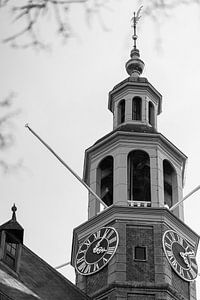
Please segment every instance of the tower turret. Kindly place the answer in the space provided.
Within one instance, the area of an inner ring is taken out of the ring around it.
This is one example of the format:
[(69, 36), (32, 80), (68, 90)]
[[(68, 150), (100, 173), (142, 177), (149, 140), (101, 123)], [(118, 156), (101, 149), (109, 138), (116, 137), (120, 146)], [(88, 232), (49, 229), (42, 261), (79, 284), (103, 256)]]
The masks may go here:
[[(101, 198), (108, 206), (113, 205), (132, 206), (163, 207), (166, 205), (170, 207), (182, 199), (183, 180), (185, 169), (185, 165), (187, 157), (174, 145), (165, 137), (157, 131), (157, 116), (162, 112), (162, 96), (146, 78), (140, 76), (144, 67), (144, 63), (139, 58), (139, 51), (136, 46), (137, 35), (136, 34), (136, 26), (140, 18), (139, 14), (140, 10), (132, 17), (134, 32), (133, 38), (134, 44), (131, 54), (131, 58), (126, 64), (126, 69), (130, 76), (118, 84), (109, 92), (108, 103), (108, 108), (113, 114), (113, 131), (99, 140), (85, 152), (84, 176), (83, 177), (85, 181)], [(99, 213), (100, 209), (100, 203), (91, 195), (89, 195), (89, 219)], [(179, 218), (183, 220), (183, 207), (179, 206), (174, 212)]]
[(157, 116), (162, 112), (162, 96), (145, 78), (140, 76), (143, 70), (144, 64), (139, 55), (139, 51), (136, 46), (136, 26), (139, 19), (140, 9), (132, 18), (134, 30), (134, 46), (131, 52), (131, 59), (125, 64), (129, 77), (115, 86), (109, 94), (108, 101), (108, 108), (113, 114), (113, 130), (85, 151), (84, 171), (83, 179), (108, 207), (102, 210), (99, 202), (93, 195), (89, 194), (88, 221), (74, 229), (71, 264), (76, 268), (76, 280), (79, 287), (95, 300), (137, 300), (142, 299), (155, 300), (196, 300), (195, 285), (194, 281), (198, 272), (195, 258), (199, 237), (184, 223), (183, 206), (179, 205), (172, 213), (168, 208), (182, 199), (185, 165), (187, 157), (163, 135), (157, 131)]
[(12, 217), (9, 221), (5, 223), (0, 226), (0, 263), (2, 263), (6, 266), (13, 271), (18, 272), (21, 253), (21, 249), (23, 242), (24, 229), (22, 227), (17, 221), (16, 214), (17, 208), (14, 203), (12, 207)]

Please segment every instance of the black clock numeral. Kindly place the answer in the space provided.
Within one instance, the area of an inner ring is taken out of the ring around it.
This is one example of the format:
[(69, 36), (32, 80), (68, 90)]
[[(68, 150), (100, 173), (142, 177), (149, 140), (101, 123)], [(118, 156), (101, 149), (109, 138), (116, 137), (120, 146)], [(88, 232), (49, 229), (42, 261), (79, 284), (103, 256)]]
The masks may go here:
[(195, 258), (191, 258), (191, 269), (195, 270), (193, 271), (197, 273), (198, 272), (198, 268), (196, 263)]
[(99, 266), (98, 262), (96, 263), (94, 263), (93, 267), (94, 267), (93, 271), (95, 272), (99, 270), (100, 267)]
[(86, 266), (86, 262), (84, 261), (78, 266), (77, 267), (80, 272), (83, 272)]
[(84, 274), (89, 274), (91, 270), (91, 266), (92, 265), (88, 264), (85, 269), (84, 272)]
[[(176, 242), (178, 240), (176, 240), (174, 232), (170, 232), (169, 235), (169, 239), (170, 237), (172, 242)], [(177, 235), (176, 234), (176, 236), (177, 236)]]
[[(110, 231), (110, 227), (109, 230), (107, 227), (104, 232), (103, 237), (106, 238), (104, 237), (108, 238), (108, 236), (107, 236)], [(112, 233), (112, 230), (111, 231)]]
[(107, 263), (108, 259), (107, 260), (104, 256), (103, 258), (103, 262), (104, 264)]
[(185, 276), (184, 273), (184, 271), (182, 267), (180, 265), (180, 274), (183, 278)]
[(112, 236), (114, 232), (112, 229), (108, 234), (107, 232), (106, 238), (109, 239), (110, 239), (111, 235)]
[(173, 252), (170, 250), (166, 250), (167, 256), (168, 256), (170, 260), (174, 257)]
[(175, 259), (171, 262), (172, 264), (172, 266), (175, 267), (173, 268), (177, 270), (177, 261)]
[(82, 257), (78, 259), (77, 257), (77, 264), (78, 264), (83, 261), (84, 261), (85, 258), (84, 255)]
[(112, 255), (115, 249), (115, 247), (109, 247), (107, 251), (107, 254)]
[(197, 276), (197, 268), (195, 271), (193, 267), (191, 267), (190, 270), (190, 272), (192, 276), (192, 278), (196, 278)]
[(192, 273), (191, 275), (191, 270), (190, 270), (186, 271), (186, 272), (188, 279), (192, 280), (193, 278)]
[(93, 234), (95, 240), (99, 239), (101, 236), (101, 231), (100, 230), (96, 232)]
[(183, 246), (183, 238), (180, 236), (178, 236), (178, 240), (179, 244)]
[(114, 237), (113, 238), (109, 240), (109, 245), (112, 244), (112, 243), (117, 241), (117, 237), (116, 236)]
[[(86, 249), (81, 249), (84, 247), (81, 247), (80, 251), (79, 249), (79, 254), (83, 254), (84, 255), (87, 250), (87, 246)], [(83, 246), (85, 246), (84, 244)]]
[(89, 247), (91, 245), (91, 241), (88, 239), (83, 243)]
[(172, 244), (170, 244), (165, 241), (165, 243), (164, 243), (167, 248), (170, 249), (170, 252), (172, 248)]

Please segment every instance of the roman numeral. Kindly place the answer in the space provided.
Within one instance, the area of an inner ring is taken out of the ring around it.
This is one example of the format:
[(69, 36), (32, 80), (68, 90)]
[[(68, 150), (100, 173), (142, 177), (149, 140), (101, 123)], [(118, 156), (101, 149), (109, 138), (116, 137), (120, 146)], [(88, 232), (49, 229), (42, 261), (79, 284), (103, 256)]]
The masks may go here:
[(198, 269), (195, 258), (191, 258), (191, 268), (195, 271), (197, 272)]
[(107, 254), (112, 255), (115, 249), (115, 247), (109, 247), (107, 251)]
[(175, 237), (174, 232), (170, 232), (169, 235), (170, 238), (171, 236), (171, 241), (174, 242), (176, 242), (176, 238)]
[[(84, 253), (83, 254), (86, 252), (87, 248), (85, 250), (81, 250), (80, 248), (79, 253), (80, 254)], [(85, 246), (84, 244), (83, 246)]]
[(88, 240), (90, 239), (86, 240), (84, 244), (88, 246), (92, 245), (91, 244), (90, 240)]
[(178, 261), (174, 260), (171, 262), (173, 267), (176, 269), (177, 269), (177, 262)]
[(108, 258), (107, 260), (104, 256), (103, 259), (104, 265), (108, 260)]
[[(106, 238), (110, 230), (110, 228), (106, 228), (105, 232), (104, 230), (103, 238)], [(111, 232), (112, 232), (112, 231), (111, 230)]]
[(99, 269), (99, 267), (98, 263), (94, 263), (93, 267), (94, 265), (94, 270), (92, 271), (98, 271)]
[(189, 269), (186, 273), (188, 278), (191, 280), (194, 278), (192, 276), (190, 271)]
[(195, 272), (191, 267), (190, 271), (192, 278), (196, 278), (197, 274), (197, 272)]
[(184, 274), (183, 269), (180, 265), (180, 275), (184, 277)]
[(169, 257), (174, 257), (173, 252), (168, 250), (166, 250), (167, 256), (168, 254), (169, 259), (172, 259)]
[(84, 254), (81, 258), (77, 259), (77, 264), (78, 264), (84, 260)]
[(107, 234), (106, 238), (108, 239), (113, 235), (114, 231), (112, 230)]
[(109, 245), (116, 241), (117, 239), (116, 235), (115, 237), (114, 237), (110, 240), (109, 241)]
[(166, 242), (165, 243), (164, 242), (165, 246), (171, 250), (172, 246), (172, 245)]
[(84, 270), (86, 266), (86, 262), (84, 262), (86, 261), (82, 262), (82, 264), (81, 264), (77, 267), (80, 272), (84, 272), (82, 271)]
[(86, 274), (90, 273), (91, 267), (92, 266), (88, 264), (85, 269), (84, 272), (84, 274)]
[(101, 234), (100, 230), (98, 231), (93, 234), (94, 238), (95, 240), (96, 238), (96, 240), (100, 238)]

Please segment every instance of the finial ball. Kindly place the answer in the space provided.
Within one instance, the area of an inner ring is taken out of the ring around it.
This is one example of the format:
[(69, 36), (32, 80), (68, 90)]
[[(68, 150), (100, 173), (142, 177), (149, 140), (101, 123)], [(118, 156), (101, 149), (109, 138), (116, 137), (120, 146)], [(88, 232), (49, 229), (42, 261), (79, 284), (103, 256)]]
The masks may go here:
[(14, 203), (11, 209), (14, 213), (15, 212), (17, 211), (17, 207), (15, 205), (15, 203)]

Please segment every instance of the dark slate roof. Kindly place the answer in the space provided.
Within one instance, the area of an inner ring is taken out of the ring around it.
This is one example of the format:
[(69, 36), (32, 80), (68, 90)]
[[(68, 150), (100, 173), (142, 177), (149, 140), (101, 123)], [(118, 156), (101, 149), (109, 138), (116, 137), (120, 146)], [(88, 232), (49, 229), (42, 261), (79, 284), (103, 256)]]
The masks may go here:
[(122, 124), (122, 125), (118, 127), (106, 135), (95, 142), (95, 144), (97, 144), (106, 138), (112, 135), (113, 133), (118, 132), (130, 132), (147, 133), (157, 133), (156, 129), (152, 127), (146, 125), (128, 124)]
[(89, 300), (90, 298), (80, 291), (77, 287), (39, 257), (26, 247), (22, 244), (22, 250), (20, 262), (20, 269), (18, 274), (16, 274), (5, 267), (1, 261), (0, 266), (0, 294), (2, 293), (8, 297), (8, 299), (17, 300), (35, 300), (39, 299), (44, 300)]
[(146, 79), (148, 78), (142, 77), (133, 77), (129, 76), (129, 77), (125, 79), (116, 85), (114, 86), (113, 90), (114, 90), (123, 84), (127, 82), (135, 82), (144, 83), (148, 83), (150, 82)]
[(0, 226), (0, 232), (4, 230), (12, 234), (14, 238), (15, 237), (20, 243), (23, 243), (23, 238), (24, 230), (22, 226), (15, 220), (17, 219), (13, 219), (12, 217), (12, 219), (5, 223)]
[(9, 221), (5, 223), (0, 226), (0, 231), (3, 230), (23, 230), (23, 228), (18, 222), (13, 220), (12, 218), (10, 221), (9, 219)]

